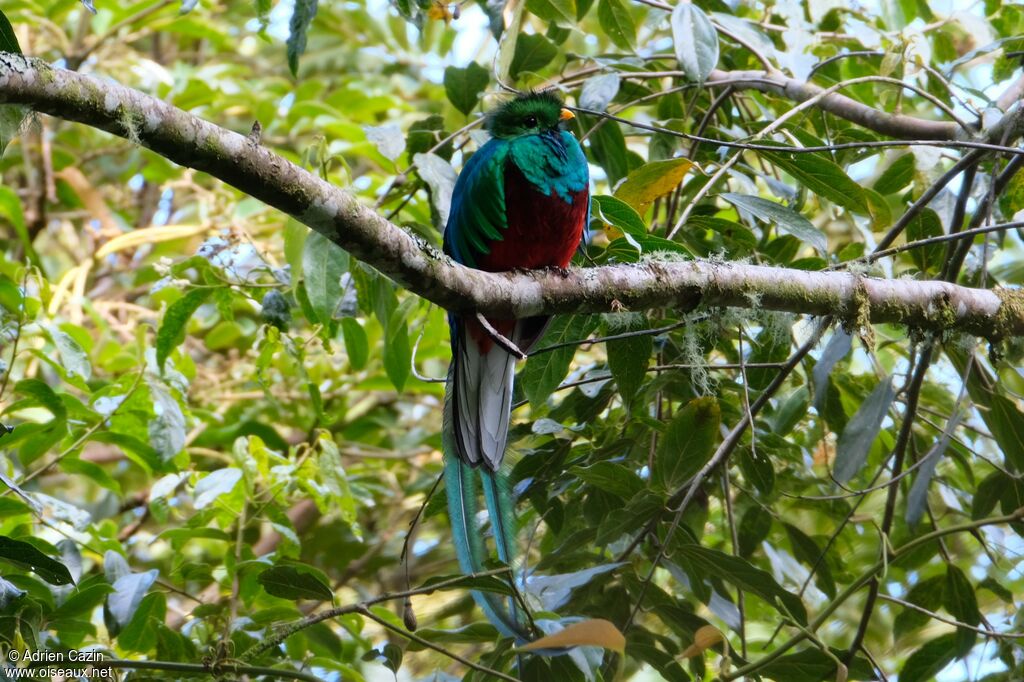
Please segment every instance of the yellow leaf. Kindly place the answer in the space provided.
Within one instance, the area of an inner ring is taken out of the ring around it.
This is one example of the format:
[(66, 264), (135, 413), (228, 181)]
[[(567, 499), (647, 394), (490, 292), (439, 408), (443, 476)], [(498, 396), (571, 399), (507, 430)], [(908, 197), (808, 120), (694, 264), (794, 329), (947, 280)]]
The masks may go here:
[(121, 234), (111, 239), (97, 250), (94, 257), (98, 259), (102, 259), (111, 254), (119, 251), (137, 247), (145, 244), (182, 239), (202, 234), (210, 229), (208, 225), (198, 225), (182, 224), (180, 225), (167, 225), (137, 229), (127, 233)]
[(615, 192), (615, 196), (633, 207), (642, 216), (653, 201), (673, 191), (679, 184), (687, 172), (694, 164), (684, 158), (675, 158), (648, 163), (630, 172), (626, 179)]
[(724, 637), (718, 629), (710, 625), (705, 625), (698, 629), (694, 637), (694, 642), (681, 653), (682, 658), (689, 658), (697, 656), (716, 644), (723, 641)]
[(442, 2), (435, 1), (427, 11), (427, 15), (430, 19), (437, 20), (443, 20), (446, 24), (450, 22), (453, 17), (448, 5)]
[(602, 619), (594, 619), (575, 623), (556, 633), (538, 639), (517, 649), (519, 651), (532, 651), (544, 649), (565, 648), (577, 646), (597, 646), (620, 653), (624, 651), (625, 639), (621, 632), (609, 621)]

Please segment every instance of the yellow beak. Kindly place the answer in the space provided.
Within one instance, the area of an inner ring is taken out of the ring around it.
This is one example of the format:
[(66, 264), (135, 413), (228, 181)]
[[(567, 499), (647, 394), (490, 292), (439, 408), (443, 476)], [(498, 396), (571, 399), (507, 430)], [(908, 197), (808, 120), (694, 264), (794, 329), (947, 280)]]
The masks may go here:
[(562, 107), (559, 119), (563, 121), (567, 121), (575, 118), (575, 114), (568, 109)]

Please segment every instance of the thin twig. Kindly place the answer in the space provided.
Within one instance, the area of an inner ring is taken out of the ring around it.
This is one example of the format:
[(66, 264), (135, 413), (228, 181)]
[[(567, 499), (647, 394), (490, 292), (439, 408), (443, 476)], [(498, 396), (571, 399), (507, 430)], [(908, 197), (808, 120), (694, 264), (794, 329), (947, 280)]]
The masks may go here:
[(501, 672), (474, 662), (427, 640), (414, 633), (394, 625), (386, 620), (372, 613), (368, 608), (363, 607), (357, 610), (361, 615), (374, 621), (383, 627), (405, 638), (415, 642), (427, 648), (434, 650), (475, 670), (510, 682), (519, 682), (518, 679)]
[(477, 320), (495, 343), (508, 353), (521, 360), (527, 359), (527, 354), (520, 349), (515, 343), (508, 339), (492, 326), (488, 320), (478, 311), (475, 315)]

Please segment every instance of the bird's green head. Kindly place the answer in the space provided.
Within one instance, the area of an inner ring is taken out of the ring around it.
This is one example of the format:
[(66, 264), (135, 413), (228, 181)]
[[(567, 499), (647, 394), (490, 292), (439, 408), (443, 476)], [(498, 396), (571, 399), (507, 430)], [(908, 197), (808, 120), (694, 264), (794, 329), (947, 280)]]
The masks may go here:
[(563, 106), (562, 100), (550, 91), (525, 93), (503, 104), (488, 114), (486, 125), (487, 130), (493, 137), (507, 139), (525, 135), (558, 131), (563, 123), (574, 118), (573, 114)]

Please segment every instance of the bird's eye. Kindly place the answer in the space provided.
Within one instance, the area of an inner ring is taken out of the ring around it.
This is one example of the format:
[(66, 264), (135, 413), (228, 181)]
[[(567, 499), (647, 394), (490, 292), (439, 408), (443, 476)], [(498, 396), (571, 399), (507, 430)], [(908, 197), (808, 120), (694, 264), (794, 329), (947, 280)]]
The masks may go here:
[(528, 128), (533, 128), (537, 127), (538, 122), (536, 116), (531, 115), (524, 118), (524, 125)]

